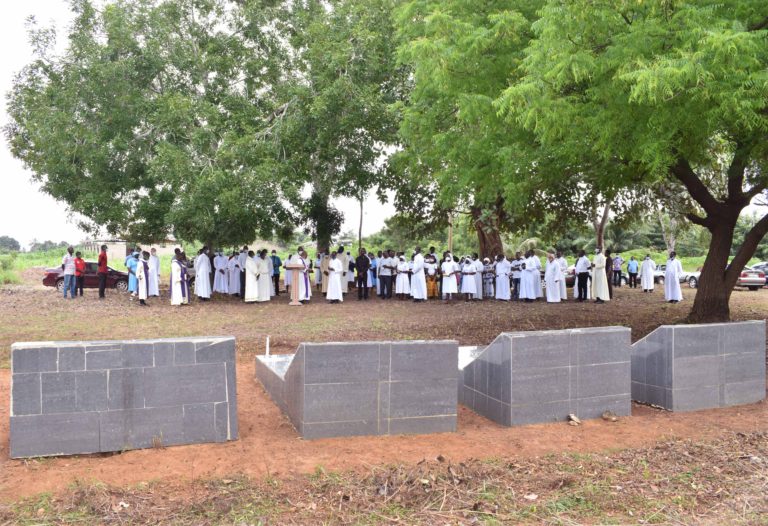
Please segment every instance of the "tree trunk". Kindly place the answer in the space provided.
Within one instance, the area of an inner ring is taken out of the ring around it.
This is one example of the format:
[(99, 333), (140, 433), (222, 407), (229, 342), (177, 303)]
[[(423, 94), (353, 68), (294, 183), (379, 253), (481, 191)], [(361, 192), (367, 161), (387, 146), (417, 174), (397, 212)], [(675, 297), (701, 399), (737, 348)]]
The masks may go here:
[(596, 237), (596, 248), (605, 249), (605, 241), (604, 237), (605, 233), (605, 229), (608, 222), (612, 199), (608, 199), (605, 204), (601, 215), (593, 220), (593, 225)]
[(665, 225), (663, 211), (658, 207), (658, 216), (663, 237), (667, 251), (668, 252), (675, 251), (677, 232), (677, 220), (671, 216), (669, 220), (669, 226)]
[(359, 222), (358, 241), (358, 252), (362, 247), (362, 238), (363, 216), (363, 211), (365, 195), (365, 192), (361, 191), (360, 202), (360, 218)]
[[(735, 220), (732, 224), (722, 222), (713, 230), (708, 253), (698, 281), (697, 291), (692, 309), (688, 317), (688, 321), (694, 323), (706, 323), (726, 321), (730, 319), (729, 301), (738, 273), (732, 271), (726, 272), (732, 244), (735, 224)], [(739, 267), (738, 272), (742, 271)]]
[(327, 253), (330, 248), (334, 227), (332, 218), (329, 209), (330, 194), (329, 193), (315, 187), (311, 199), (309, 217), (310, 221), (314, 224), (317, 246), (317, 250)]
[(496, 221), (492, 221), (483, 220), (481, 208), (477, 207), (471, 207), (471, 213), (474, 226), (478, 236), (479, 252), (480, 258), (488, 257), (493, 259), (497, 255), (504, 253), (503, 243), (500, 234)]

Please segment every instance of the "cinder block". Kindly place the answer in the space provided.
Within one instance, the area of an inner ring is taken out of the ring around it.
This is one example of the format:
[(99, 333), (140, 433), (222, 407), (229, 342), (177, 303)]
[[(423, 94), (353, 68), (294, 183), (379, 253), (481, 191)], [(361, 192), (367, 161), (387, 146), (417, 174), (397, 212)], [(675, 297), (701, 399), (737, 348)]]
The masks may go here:
[(196, 351), (194, 342), (190, 341), (176, 341), (174, 348), (174, 365), (190, 365), (196, 363)]
[(201, 404), (187, 405), (183, 406), (183, 431), (184, 437), (183, 441), (190, 444), (194, 443), (213, 442), (222, 441), (217, 433), (216, 424), (216, 415), (215, 404), (211, 403)]
[(416, 434), (456, 432), (456, 415), (449, 415), (447, 416), (415, 417), (416, 418), (399, 418), (391, 419), (390, 424), (389, 433), (394, 435), (399, 434)]
[(40, 373), (23, 373), (21, 374), (13, 374), (12, 379), (12, 392), (11, 397), (12, 401), (11, 408), (11, 416), (41, 414), (41, 388)]
[(99, 370), (121, 368), (122, 366), (122, 351), (118, 349), (104, 350), (93, 350), (89, 347), (86, 347), (86, 370)]
[(18, 458), (42, 456), (65, 455), (99, 452), (99, 413), (93, 412), (86, 413), (72, 413), (41, 415), (17, 416), (11, 416), (10, 435), (10, 458)]
[(352, 382), (374, 382), (379, 380), (379, 343), (371, 343), (349, 344), (345, 343), (331, 343), (327, 344), (305, 344), (305, 384), (318, 384)]
[(579, 418), (586, 419), (593, 419), (600, 418), (605, 411), (610, 411), (619, 416), (629, 416), (631, 413), (631, 403), (629, 395), (622, 395), (620, 396), (605, 396), (590, 398), (578, 398), (576, 401), (576, 414)]
[(401, 381), (418, 380), (424, 378), (456, 378), (456, 368), (458, 361), (458, 345), (451, 341), (416, 341), (412, 342), (391, 342), (391, 366), (390, 377), (392, 381)]
[(729, 354), (748, 353), (757, 352), (765, 352), (765, 337), (766, 333), (765, 320), (740, 322), (722, 324), (722, 354)]
[(175, 345), (174, 341), (162, 340), (161, 341), (155, 342), (153, 350), (153, 365), (157, 367), (162, 366), (170, 366), (174, 364), (174, 349)]
[[(578, 379), (577, 398), (590, 398), (604, 396), (611, 396), (623, 394), (629, 395), (631, 385), (630, 366), (628, 362), (617, 362), (615, 363), (605, 363), (593, 365), (582, 365), (575, 369)], [(627, 402), (629, 398), (627, 395)]]
[(305, 386), (305, 404), (303, 418), (304, 423), (322, 422), (353, 421), (362, 420), (376, 422), (378, 418), (378, 382), (353, 382), (355, 383), (317, 384), (309, 384)]
[(110, 410), (143, 408), (145, 406), (144, 401), (144, 369), (140, 368), (132, 368), (130, 369), (114, 369), (109, 371), (108, 388), (108, 407)]
[(44, 414), (75, 412), (76, 406), (76, 386), (75, 373), (69, 372), (67, 373), (41, 373), (41, 380), (42, 412)]
[(511, 417), (510, 421), (512, 426), (547, 422), (564, 421), (568, 414), (572, 413), (575, 409), (569, 400), (560, 400), (562, 401), (516, 405), (511, 406)]
[(720, 401), (719, 394), (720, 390), (719, 385), (715, 384), (681, 389), (675, 389), (671, 390), (672, 398), (671, 410), (675, 411), (692, 411), (720, 407)]
[(567, 367), (571, 366), (571, 349), (572, 345), (570, 331), (543, 331), (528, 333), (515, 333), (511, 340), (513, 357), (512, 364), (515, 371), (521, 371), (529, 369), (542, 369), (546, 368)]
[(214, 412), (216, 441), (221, 442), (237, 439), (236, 428), (234, 435), (230, 434), (229, 423), (229, 404), (225, 402), (214, 403)]
[(562, 401), (568, 401), (570, 397), (569, 378), (571, 367), (564, 367), (516, 370), (516, 354), (512, 360), (513, 366), (511, 389), (512, 406), (518, 405)]
[(137, 341), (135, 342), (124, 342), (122, 350), (122, 367), (126, 368), (147, 367), (152, 367), (154, 362), (154, 346), (152, 342), (145, 342)]
[(179, 406), (141, 409), (132, 409), (101, 412), (100, 439), (101, 451), (119, 451), (132, 449), (165, 446), (184, 443), (184, 434), (182, 408)]
[(219, 402), (227, 400), (225, 363), (216, 364), (202, 364), (168, 367), (157, 367), (144, 370), (144, 389), (145, 407), (176, 406), (209, 402)]
[(765, 353), (742, 353), (738, 354), (730, 354), (724, 355), (725, 381), (727, 383), (739, 382), (764, 379), (766, 375), (766, 366)]
[(339, 437), (362, 436), (377, 434), (378, 428), (376, 420), (358, 420), (356, 421), (332, 422), (305, 422), (300, 432), (303, 438), (308, 439), (317, 439)]
[(765, 376), (760, 380), (754, 380), (739, 382), (727, 383), (724, 387), (724, 405), (729, 406), (734, 405), (749, 404), (761, 401), (765, 398), (766, 388)]
[(720, 352), (721, 344), (722, 324), (714, 324), (710, 325), (681, 325), (672, 327), (673, 334), (674, 356), (675, 360), (686, 358), (695, 358), (707, 356), (713, 357), (722, 353)]
[[(228, 406), (229, 416), (228, 420), (229, 426), (229, 440), (234, 440), (238, 438), (239, 434), (237, 411), (237, 396), (236, 391), (237, 387), (236, 374), (236, 362), (225, 362), (224, 364), (226, 383), (226, 398)], [(234, 348), (234, 339), (233, 346)]]
[(389, 414), (391, 418), (423, 417), (441, 415), (455, 415), (457, 403), (456, 396), (456, 378), (451, 379), (424, 379), (420, 381), (413, 381), (391, 382), (390, 387)]
[(718, 385), (720, 383), (721, 360), (719, 356), (704, 355), (699, 357), (692, 357), (675, 359), (673, 371), (673, 389), (684, 389), (710, 385)]
[(58, 352), (58, 359), (59, 365), (58, 370), (62, 372), (73, 371), (81, 371), (85, 370), (85, 348), (82, 346), (74, 346), (70, 347), (59, 347)]
[(75, 377), (76, 387), (76, 411), (80, 412), (103, 411), (108, 409), (108, 371), (78, 371), (73, 373)]
[(574, 361), (574, 365), (589, 365), (605, 363), (625, 362), (629, 360), (631, 339), (631, 329), (622, 327), (575, 329), (572, 333), (578, 358)]
[(230, 362), (235, 363), (236, 359), (235, 352), (235, 342), (234, 338), (229, 338), (213, 342), (202, 347), (196, 349), (196, 363), (209, 363)]
[(11, 351), (11, 366), (13, 374), (57, 371), (58, 349), (55, 347), (18, 347), (13, 345)]

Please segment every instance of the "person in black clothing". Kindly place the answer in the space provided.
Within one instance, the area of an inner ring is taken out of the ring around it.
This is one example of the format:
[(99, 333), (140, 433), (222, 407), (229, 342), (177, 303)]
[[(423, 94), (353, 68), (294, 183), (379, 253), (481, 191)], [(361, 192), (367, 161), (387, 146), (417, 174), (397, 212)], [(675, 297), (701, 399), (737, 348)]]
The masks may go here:
[(367, 278), (370, 267), (370, 260), (367, 255), (365, 248), (360, 248), (358, 256), (355, 261), (355, 265), (357, 272), (357, 278), (358, 300), (368, 299), (368, 289)]

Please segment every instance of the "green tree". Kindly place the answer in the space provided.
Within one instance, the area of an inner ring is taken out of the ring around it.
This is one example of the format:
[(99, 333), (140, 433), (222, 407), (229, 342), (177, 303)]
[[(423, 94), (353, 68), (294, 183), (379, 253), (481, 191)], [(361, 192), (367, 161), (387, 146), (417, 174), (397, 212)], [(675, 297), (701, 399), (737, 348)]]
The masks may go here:
[[(532, 131), (545, 148), (570, 152), (567, 156), (612, 163), (625, 169), (612, 173), (613, 183), (625, 187), (651, 187), (660, 183), (690, 198), (686, 218), (712, 232), (709, 248), (689, 320), (697, 322), (729, 319), (729, 298), (738, 275), (768, 230), (768, 214), (763, 215), (740, 240), (734, 240), (734, 231), (740, 214), (753, 198), (766, 193), (768, 153), (768, 71), (765, 66), (768, 61), (768, 4), (760, 0), (682, 2), (666, 0), (605, 2), (548, 0), (535, 27), (536, 37), (530, 44), (523, 67), (524, 77), (506, 90), (497, 107), (511, 120)], [(725, 268), (734, 242), (739, 246), (729, 269)], [(564, 165), (562, 183), (567, 183), (569, 172)]]
[(292, 216), (276, 179), (274, 147), (263, 135), (276, 106), (271, 89), (281, 70), (282, 50), (279, 39), (269, 28), (277, 10), (270, 0), (251, 0), (235, 3), (225, 0), (119, 0), (98, 6), (90, 0), (71, 0), (75, 17), (64, 54), (54, 55), (55, 30), (34, 28), (30, 34), (36, 57), (18, 76), (9, 95), (10, 122), (5, 129), (13, 155), (24, 161), (43, 190), (89, 220), (86, 228), (141, 241), (158, 240), (171, 233), (182, 239), (195, 239), (228, 246), (267, 236), (291, 222)]
[(348, 196), (358, 199), (379, 183), (385, 172), (383, 160), (387, 146), (394, 141), (396, 116), (388, 109), (400, 95), (403, 73), (396, 68), (394, 57), (394, 31), (390, 14), (397, 0), (310, 0), (288, 4), (283, 32), (289, 45), (290, 62), (276, 90), (284, 104), (271, 134), (277, 146), (278, 179), (296, 195), (309, 194), (299, 212), (320, 249), (328, 248), (333, 235), (339, 232), (343, 221), (343, 215), (330, 204), (334, 196)]
[(15, 238), (8, 236), (2, 235), (4, 236), (0, 236), (0, 252), (15, 252), (20, 250), (20, 244)]

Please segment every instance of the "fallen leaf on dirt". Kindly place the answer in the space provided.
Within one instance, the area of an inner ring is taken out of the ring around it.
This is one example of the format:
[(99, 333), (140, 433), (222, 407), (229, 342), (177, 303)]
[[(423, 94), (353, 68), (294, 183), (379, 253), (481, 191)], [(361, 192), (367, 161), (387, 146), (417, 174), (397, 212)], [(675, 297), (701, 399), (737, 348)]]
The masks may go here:
[(618, 421), (618, 416), (614, 413), (611, 411), (606, 411), (601, 414), (602, 419), (607, 421), (614, 422)]
[(574, 414), (569, 414), (568, 417), (568, 419), (570, 423), (574, 423), (571, 425), (578, 425), (582, 423), (582, 421)]
[(530, 501), (534, 501), (538, 499), (538, 495), (536, 494), (531, 493), (531, 494), (524, 495), (523, 498)]

